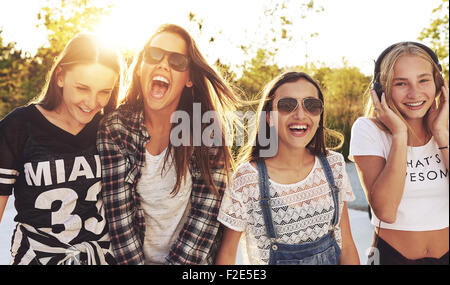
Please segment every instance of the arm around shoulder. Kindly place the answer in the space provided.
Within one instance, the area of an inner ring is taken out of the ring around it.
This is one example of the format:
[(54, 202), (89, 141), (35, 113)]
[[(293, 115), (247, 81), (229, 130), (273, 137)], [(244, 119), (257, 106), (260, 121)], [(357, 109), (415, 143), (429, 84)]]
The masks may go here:
[(101, 191), (106, 217), (108, 223), (111, 243), (116, 260), (118, 264), (143, 264), (143, 253), (141, 247), (140, 241), (136, 232), (133, 220), (134, 204), (128, 187), (126, 182), (127, 168), (126, 158), (124, 154), (123, 145), (121, 138), (120, 124), (118, 123), (117, 118), (110, 116), (104, 118), (99, 128), (97, 135), (97, 148), (100, 157), (102, 168), (102, 191)]

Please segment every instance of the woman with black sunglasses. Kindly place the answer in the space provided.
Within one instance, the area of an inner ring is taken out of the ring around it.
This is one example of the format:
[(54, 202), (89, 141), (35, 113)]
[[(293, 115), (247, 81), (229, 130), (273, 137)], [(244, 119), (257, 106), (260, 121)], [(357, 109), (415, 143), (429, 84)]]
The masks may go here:
[(269, 128), (275, 128), (279, 138), (270, 141), (278, 144), (278, 150), (273, 157), (264, 157), (259, 135), (254, 133), (247, 146), (243, 148), (240, 157), (241, 164), (233, 176), (232, 183), (225, 192), (218, 218), (226, 227), (222, 244), (215, 264), (234, 264), (238, 243), (243, 232), (245, 237), (242, 244), (244, 264), (274, 265), (279, 264), (359, 264), (359, 258), (351, 234), (346, 202), (355, 199), (345, 169), (345, 162), (342, 155), (326, 149), (323, 107), (323, 96), (317, 83), (307, 74), (300, 72), (290, 72), (281, 75), (268, 84), (261, 99), (256, 117), (260, 120), (258, 133), (269, 133)]
[[(162, 25), (151, 37), (141, 51), (137, 53), (131, 68), (131, 82), (121, 106), (103, 121), (98, 136), (97, 145), (102, 162), (103, 194), (113, 250), (118, 264), (210, 264), (214, 261), (221, 238), (221, 228), (217, 218), (220, 203), (232, 162), (231, 153), (222, 134), (214, 133), (219, 144), (196, 143), (198, 138), (192, 135), (198, 131), (206, 138), (210, 137), (209, 124), (194, 121), (196, 116), (201, 118), (207, 111), (215, 111), (216, 117), (212, 124), (222, 129), (225, 125), (225, 111), (232, 109), (239, 100), (225, 82), (204, 59), (191, 36), (181, 27), (174, 25)], [(172, 123), (177, 115), (189, 122), (182, 122), (182, 132), (187, 132), (188, 138), (180, 145), (175, 130), (179, 129), (178, 122)]]

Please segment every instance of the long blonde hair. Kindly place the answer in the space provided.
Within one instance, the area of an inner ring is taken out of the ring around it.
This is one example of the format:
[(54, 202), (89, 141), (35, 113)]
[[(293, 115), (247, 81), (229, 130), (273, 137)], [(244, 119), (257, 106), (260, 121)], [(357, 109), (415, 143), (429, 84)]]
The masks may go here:
[[(444, 84), (444, 79), (436, 62), (431, 57), (429, 53), (417, 45), (411, 42), (404, 42), (398, 44), (394, 47), (385, 55), (380, 64), (379, 77), (379, 81), (384, 91), (387, 104), (392, 111), (397, 114), (407, 127), (408, 129), (408, 142), (412, 136), (417, 137), (417, 136), (411, 127), (393, 102), (391, 89), (394, 76), (394, 67), (399, 58), (405, 55), (412, 55), (417, 56), (429, 62), (433, 68), (433, 76), (436, 87), (436, 101), (439, 102), (438, 98), (441, 94), (441, 89)], [(373, 103), (370, 96), (369, 90), (366, 91), (366, 99), (365, 116), (371, 118), (378, 127), (384, 131), (390, 133), (390, 131), (382, 122), (375, 118), (375, 111)], [(430, 135), (432, 131), (426, 129), (427, 134)]]

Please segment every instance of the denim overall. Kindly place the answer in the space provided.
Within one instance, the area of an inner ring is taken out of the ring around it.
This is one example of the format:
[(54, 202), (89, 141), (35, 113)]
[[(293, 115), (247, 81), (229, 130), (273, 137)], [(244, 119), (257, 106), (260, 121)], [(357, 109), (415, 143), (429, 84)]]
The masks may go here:
[[(259, 184), (261, 199), (261, 206), (267, 233), (271, 241), (269, 265), (328, 265), (339, 264), (341, 251), (333, 234), (333, 230), (330, 230), (326, 235), (315, 241), (311, 242), (306, 242), (299, 244), (288, 244), (278, 243), (273, 223), (270, 204), (269, 183), (269, 179), (266, 166), (264, 159), (258, 159), (256, 162), (258, 167), (259, 177)], [(338, 187), (335, 184), (331, 168), (325, 156), (320, 155), (318, 156), (330, 187), (335, 209), (332, 224), (334, 229), (339, 221)]]

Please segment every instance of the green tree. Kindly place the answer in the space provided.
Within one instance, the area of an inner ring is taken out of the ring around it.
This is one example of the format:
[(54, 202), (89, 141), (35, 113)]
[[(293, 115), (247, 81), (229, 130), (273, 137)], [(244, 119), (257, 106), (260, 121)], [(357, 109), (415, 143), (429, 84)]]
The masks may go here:
[(25, 103), (27, 99), (23, 94), (23, 90), (26, 86), (29, 77), (27, 71), (27, 67), (31, 60), (30, 60), (29, 56), (25, 56), (21, 50), (16, 49), (14, 42), (8, 43), (7, 44), (3, 43), (2, 30), (0, 30), (0, 119), (2, 118), (14, 108)]
[(248, 100), (252, 100), (257, 99), (258, 94), (264, 86), (266, 84), (275, 77), (280, 74), (281, 70), (277, 65), (270, 62), (271, 58), (267, 51), (261, 48), (257, 52), (255, 57), (250, 60), (251, 61), (243, 63), (243, 72), (241, 77), (236, 82), (239, 88), (240, 88), (244, 91), (246, 95)]
[(218, 58), (214, 64), (214, 65), (217, 70), (226, 81), (234, 85), (236, 84), (237, 77), (236, 73), (232, 70), (230, 65), (225, 64), (220, 61)]
[[(300, 33), (294, 30), (294, 27), (302, 26), (302, 21), (312, 13), (319, 13), (325, 10), (323, 7), (316, 4), (314, 0), (305, 0), (301, 1), (295, 0), (269, 0), (265, 6), (264, 12), (264, 16), (261, 20), (261, 28), (263, 31), (267, 31), (264, 35), (262, 44), (259, 46), (263, 46), (268, 52), (270, 56), (275, 56), (280, 49), (280, 47), (286, 47), (292, 44), (293, 37), (300, 39), (306, 44), (311, 39), (318, 36), (318, 32), (308, 32), (307, 29), (302, 29)], [(307, 53), (304, 57), (307, 58)]]
[[(289, 70), (303, 71), (312, 76), (318, 83), (324, 95), (325, 117), (325, 124), (327, 128), (340, 132), (344, 137), (344, 143), (341, 149), (337, 150), (347, 159), (349, 151), (349, 145), (352, 125), (357, 118), (363, 115), (364, 103), (364, 95), (371, 81), (371, 77), (365, 75), (356, 67), (349, 66), (347, 61), (343, 57), (342, 67), (332, 68), (327, 66), (322, 63), (320, 68), (313, 63), (289, 68)], [(332, 147), (340, 143), (331, 137), (327, 137), (327, 146)]]
[(57, 1), (47, 1), (47, 5), (42, 8), (37, 16), (40, 21), (38, 25), (46, 28), (48, 42), (43, 46), (39, 48), (35, 56), (31, 57), (21, 51), (16, 49), (14, 43), (4, 44), (0, 34), (0, 117), (2, 117), (13, 109), (28, 102), (39, 94), (45, 82), (47, 74), (51, 68), (55, 59), (64, 48), (68, 41), (76, 34), (83, 31), (92, 31), (95, 26), (100, 22), (102, 17), (110, 12), (111, 5), (104, 8), (97, 7), (92, 0), (61, 0)]
[(51, 68), (55, 59), (62, 51), (70, 39), (80, 32), (87, 32), (92, 31), (95, 26), (99, 24), (103, 16), (109, 14), (111, 6), (105, 8), (101, 8), (94, 5), (93, 1), (89, 0), (62, 0), (58, 1), (48, 1), (46, 6), (41, 9), (37, 16), (40, 21), (37, 27), (44, 26), (47, 31), (47, 44), (39, 48), (34, 59), (39, 63), (28, 67), (33, 70), (33, 77), (27, 89), (29, 100), (37, 95), (43, 86), (48, 72)]
[[(364, 75), (357, 67), (350, 67), (345, 63), (343, 67), (339, 68), (318, 70), (324, 75), (321, 80), (321, 84), (324, 88), (326, 124), (328, 128), (341, 132), (344, 136), (344, 144), (341, 151), (346, 159), (349, 152), (349, 146), (352, 124), (357, 118), (363, 115), (364, 96), (363, 95), (369, 86), (371, 78)], [(326, 73), (323, 71), (331, 71)]]
[[(294, 45), (293, 38), (300, 39), (306, 44), (313, 38), (317, 37), (318, 33), (314, 31), (304, 31), (303, 28), (300, 32), (294, 27), (300, 27), (307, 16), (313, 13), (320, 13), (325, 9), (321, 6), (318, 6), (314, 0), (266, 0), (263, 5), (263, 10), (258, 20), (259, 27), (257, 32), (253, 30), (249, 31), (245, 29), (243, 31), (250, 40), (245, 42), (233, 43), (242, 53), (245, 62), (241, 64), (234, 62), (224, 62), (221, 58), (221, 64), (227, 64), (239, 73), (252, 65), (249, 62), (261, 56), (261, 50), (264, 50), (264, 56), (268, 66), (275, 66), (276, 58), (277, 54), (285, 48)], [(209, 43), (211, 49), (216, 48), (215, 44), (224, 38), (224, 32), (216, 26), (213, 30), (214, 24), (190, 11), (187, 15), (189, 22), (189, 30), (197, 40)], [(250, 97), (255, 93), (253, 89)], [(244, 78), (244, 82), (249, 78)], [(307, 53), (305, 57), (307, 60)]]
[(449, 77), (449, 0), (442, 0), (442, 3), (436, 8), (432, 12), (433, 16), (429, 27), (423, 29), (418, 38), (421, 41), (423, 41), (431, 46), (431, 48), (435, 50), (441, 62), (443, 69), (443, 73), (448, 83)]
[(92, 31), (94, 27), (100, 23), (102, 19), (102, 16), (107, 14), (110, 12), (111, 6), (101, 7), (97, 7), (95, 3), (91, 0), (61, 0), (57, 1), (47, 1), (47, 6), (41, 8), (37, 16), (40, 21), (39, 26), (43, 26), (46, 28), (48, 35), (47, 37), (49, 46), (47, 47), (58, 53), (62, 51), (68, 41), (76, 34), (82, 31)]

